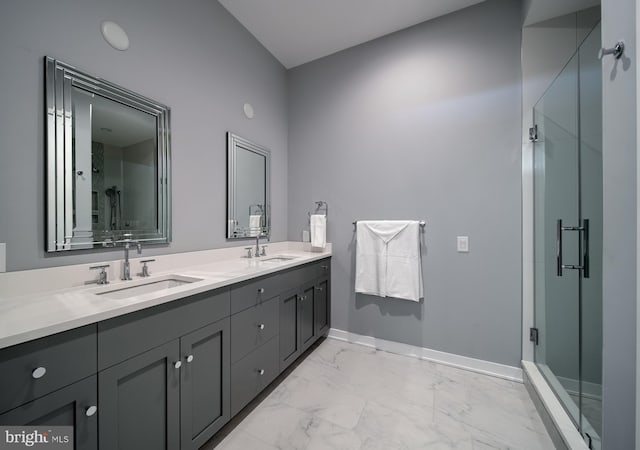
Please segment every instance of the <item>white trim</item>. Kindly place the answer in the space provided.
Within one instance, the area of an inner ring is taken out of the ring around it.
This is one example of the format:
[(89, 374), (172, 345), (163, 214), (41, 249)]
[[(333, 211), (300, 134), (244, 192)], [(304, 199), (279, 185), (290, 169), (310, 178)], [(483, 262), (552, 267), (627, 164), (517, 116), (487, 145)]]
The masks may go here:
[(529, 330), (535, 325), (534, 310), (534, 281), (535, 277), (534, 270), (534, 190), (533, 157), (534, 144), (530, 142), (525, 142), (522, 149), (522, 359), (528, 361), (534, 361), (534, 345), (529, 339)]
[[(582, 384), (582, 393), (583, 397), (601, 401), (602, 397), (601, 393), (602, 391), (602, 386), (603, 385), (585, 381), (583, 379)], [(579, 395), (580, 386), (579, 380), (569, 378), (560, 376), (556, 376), (556, 377), (560, 383), (569, 394), (575, 395)]]
[(523, 369), (527, 376), (532, 386), (537, 393), (539, 398), (566, 446), (570, 449), (589, 449), (569, 416), (554, 393), (535, 363), (528, 361), (522, 361)]
[(505, 365), (497, 363), (463, 356), (402, 343), (395, 342), (349, 332), (342, 330), (331, 328), (328, 335), (329, 338), (361, 345), (388, 352), (443, 364), (487, 375), (505, 379), (517, 382), (523, 382), (522, 369), (517, 367)]

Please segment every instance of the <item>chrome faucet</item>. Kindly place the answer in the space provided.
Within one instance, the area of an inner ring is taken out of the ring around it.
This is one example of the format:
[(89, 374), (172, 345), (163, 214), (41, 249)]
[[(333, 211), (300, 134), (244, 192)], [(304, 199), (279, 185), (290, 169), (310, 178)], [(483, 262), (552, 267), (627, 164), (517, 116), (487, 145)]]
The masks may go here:
[(134, 241), (127, 239), (124, 244), (125, 258), (123, 268), (123, 275), (121, 279), (124, 281), (132, 279), (130, 270), (129, 251), (131, 244), (136, 244), (138, 256), (142, 253), (142, 246), (140, 242)]
[(261, 256), (260, 255), (260, 249), (259, 244), (260, 234), (256, 235), (256, 245), (254, 253), (255, 257)]

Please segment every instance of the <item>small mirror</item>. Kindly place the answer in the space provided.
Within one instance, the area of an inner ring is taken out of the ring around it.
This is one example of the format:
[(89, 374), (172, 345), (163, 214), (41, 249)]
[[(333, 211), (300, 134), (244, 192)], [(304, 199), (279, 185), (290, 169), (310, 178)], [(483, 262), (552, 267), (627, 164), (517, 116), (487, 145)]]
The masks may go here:
[(96, 77), (91, 76), (57, 60), (46, 58), (47, 157), (47, 251), (51, 252), (112, 246), (126, 238), (151, 243), (165, 243), (170, 241), (169, 108), (159, 103)]
[(234, 239), (253, 238), (257, 236), (270, 236), (270, 151), (265, 148), (240, 137), (232, 133), (227, 133), (228, 161), (228, 204), (227, 227), (227, 239)]

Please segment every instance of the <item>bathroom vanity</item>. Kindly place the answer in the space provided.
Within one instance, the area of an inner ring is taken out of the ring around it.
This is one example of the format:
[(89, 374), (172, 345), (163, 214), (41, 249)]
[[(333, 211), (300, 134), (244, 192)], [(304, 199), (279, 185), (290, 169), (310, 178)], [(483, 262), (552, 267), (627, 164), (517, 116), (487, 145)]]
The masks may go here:
[[(198, 449), (319, 338), (328, 332), (330, 325), (330, 254), (307, 254), (294, 259), (268, 264), (241, 262), (247, 266), (223, 280), (210, 276), (204, 266), (186, 272), (192, 276), (199, 275), (202, 281), (155, 293), (147, 293), (133, 297), (140, 307), (127, 305), (127, 298), (114, 299), (96, 295), (102, 288), (75, 288), (55, 295), (88, 299), (86, 324), (60, 332), (6, 347), (0, 350), (0, 425), (74, 425), (76, 449)], [(117, 305), (110, 311), (91, 312), (91, 301)], [(21, 341), (43, 332), (34, 329), (22, 335)], [(0, 336), (0, 345), (11, 342), (12, 336)]]

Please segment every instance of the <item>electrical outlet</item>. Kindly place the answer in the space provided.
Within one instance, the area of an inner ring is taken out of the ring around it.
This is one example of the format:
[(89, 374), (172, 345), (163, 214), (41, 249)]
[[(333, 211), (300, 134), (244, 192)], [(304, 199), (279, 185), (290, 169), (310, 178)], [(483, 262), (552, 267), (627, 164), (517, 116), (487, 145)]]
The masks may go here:
[(457, 236), (457, 250), (458, 252), (462, 252), (464, 253), (469, 252), (469, 237), (467, 236)]
[(0, 243), (0, 272), (6, 272), (6, 244), (4, 243)]

